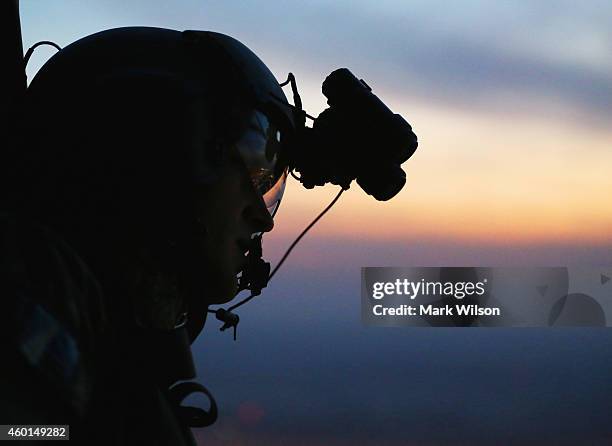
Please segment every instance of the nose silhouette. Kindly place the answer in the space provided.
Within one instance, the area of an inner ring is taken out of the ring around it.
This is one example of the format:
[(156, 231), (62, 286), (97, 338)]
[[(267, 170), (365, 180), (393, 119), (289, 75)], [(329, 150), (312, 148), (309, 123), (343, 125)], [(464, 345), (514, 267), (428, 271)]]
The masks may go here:
[(253, 230), (252, 233), (263, 232), (268, 232), (272, 230), (274, 226), (274, 222), (272, 217), (268, 211), (261, 197), (259, 200), (248, 204), (243, 211), (243, 216), (247, 221)]

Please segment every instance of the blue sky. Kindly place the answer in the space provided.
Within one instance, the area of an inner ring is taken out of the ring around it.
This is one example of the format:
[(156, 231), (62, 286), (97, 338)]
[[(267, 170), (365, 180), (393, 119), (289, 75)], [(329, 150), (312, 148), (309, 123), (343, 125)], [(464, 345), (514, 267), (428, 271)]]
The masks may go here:
[[(612, 36), (608, 25), (612, 20), (612, 5), (605, 1), (572, 2), (568, 1), (512, 1), (494, 2), (475, 0), (458, 2), (416, 1), (257, 2), (253, 1), (191, 1), (177, 2), (145, 1), (53, 2), (22, 2), (25, 43), (50, 38), (63, 45), (92, 32), (111, 27), (133, 25), (159, 26), (180, 29), (210, 29), (230, 34), (244, 41), (267, 61), (279, 77), (290, 69), (301, 77), (314, 80), (337, 66), (347, 65), (368, 78), (374, 78), (396, 93), (416, 95), (422, 100), (436, 100), (464, 105), (475, 101), (491, 105), (506, 99), (509, 91), (518, 94), (511, 107), (517, 107), (526, 95), (552, 96), (580, 108), (594, 120), (603, 113), (609, 118), (612, 101)], [(70, 21), (70, 26), (57, 26), (64, 21)]]

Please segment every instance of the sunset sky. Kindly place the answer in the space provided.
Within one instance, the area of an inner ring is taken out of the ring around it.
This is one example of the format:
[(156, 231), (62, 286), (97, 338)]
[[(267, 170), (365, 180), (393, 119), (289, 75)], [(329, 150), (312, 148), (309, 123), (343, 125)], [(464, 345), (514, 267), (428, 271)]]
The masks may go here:
[[(41, 39), (51, 39), (62, 45), (104, 28), (139, 24), (184, 29), (209, 29), (229, 34), (244, 42), (264, 60), (280, 80), (290, 71), (296, 75), (306, 110), (315, 116), (326, 107), (319, 85), (334, 68), (346, 66), (369, 83), (376, 94), (411, 123), (419, 137), (421, 147), (405, 166), (409, 182), (401, 194), (389, 203), (377, 203), (354, 187), (328, 219), (320, 233), (330, 236), (374, 240), (447, 239), (485, 244), (506, 241), (546, 243), (612, 244), (612, 206), (606, 206), (612, 186), (612, 127), (612, 37), (608, 26), (612, 19), (612, 7), (608, 2), (528, 1), (499, 2), (469, 1), (452, 3), (423, 1), (252, 2), (162, 1), (133, 2), (105, 1), (22, 2), (25, 47)], [(314, 214), (313, 203), (322, 208), (334, 193), (328, 188), (311, 192), (291, 186), (278, 216), (276, 235), (291, 235)], [(39, 49), (29, 68), (30, 77), (53, 49)], [(380, 231), (380, 222), (385, 221), (385, 231)]]
[[(605, 274), (612, 276), (612, 7), (610, 0), (434, 1), (430, 0), (246, 1), (77, 0), (47, 1), (21, 0), (24, 48), (40, 40), (52, 40), (63, 46), (83, 36), (112, 27), (139, 25), (219, 31), (237, 38), (253, 50), (282, 81), (290, 70), (295, 74), (306, 110), (315, 117), (327, 106), (319, 87), (326, 76), (336, 68), (347, 67), (366, 81), (387, 105), (412, 123), (421, 145), (405, 166), (408, 185), (390, 202), (378, 203), (354, 185), (301, 243), (261, 297), (241, 309), (237, 344), (211, 320), (193, 348), (201, 378), (218, 396), (222, 418), (219, 426), (201, 432), (202, 444), (438, 444), (469, 445), (508, 444), (610, 444), (612, 340), (609, 330), (379, 329), (360, 325), (360, 266), (558, 266), (575, 265), (606, 266)], [(330, 186), (309, 191), (290, 180), (273, 231), (264, 238), (265, 255), (274, 263), (303, 227), (333, 198), (337, 189)], [(40, 47), (28, 67), (29, 78), (55, 50)]]

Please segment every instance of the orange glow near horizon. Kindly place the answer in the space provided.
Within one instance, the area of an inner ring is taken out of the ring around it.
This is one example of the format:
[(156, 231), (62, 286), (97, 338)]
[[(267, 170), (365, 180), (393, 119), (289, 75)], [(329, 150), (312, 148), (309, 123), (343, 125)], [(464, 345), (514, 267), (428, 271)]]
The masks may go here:
[[(416, 104), (404, 108), (401, 102), (390, 102), (390, 107), (407, 118), (419, 136), (420, 146), (414, 156), (403, 166), (408, 176), (407, 185), (398, 196), (386, 203), (380, 203), (365, 194), (355, 182), (316, 230), (320, 236), (354, 239), (401, 240), (419, 237), (430, 239), (449, 239), (482, 243), (510, 242), (515, 243), (608, 243), (612, 241), (612, 208), (609, 204), (612, 187), (612, 132), (580, 124), (553, 114), (533, 113), (512, 117)], [(295, 183), (290, 184), (277, 220), (276, 233), (294, 234), (316, 215), (332, 198), (338, 188), (329, 186), (308, 192)], [(304, 96), (316, 96), (316, 92), (307, 92)]]

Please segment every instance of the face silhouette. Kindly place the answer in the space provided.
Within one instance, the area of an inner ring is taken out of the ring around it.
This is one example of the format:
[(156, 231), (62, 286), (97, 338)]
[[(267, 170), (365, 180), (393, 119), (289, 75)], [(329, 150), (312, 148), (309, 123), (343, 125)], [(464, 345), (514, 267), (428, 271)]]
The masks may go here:
[(203, 258), (202, 289), (207, 304), (220, 304), (230, 301), (236, 294), (238, 281), (237, 276), (246, 264), (246, 256), (251, 238), (254, 233), (270, 231), (273, 227), (273, 221), (261, 196), (255, 190), (247, 170), (237, 156), (228, 160), (221, 169), (218, 181), (198, 191), (198, 224), (201, 230), (201, 236), (198, 247)]

